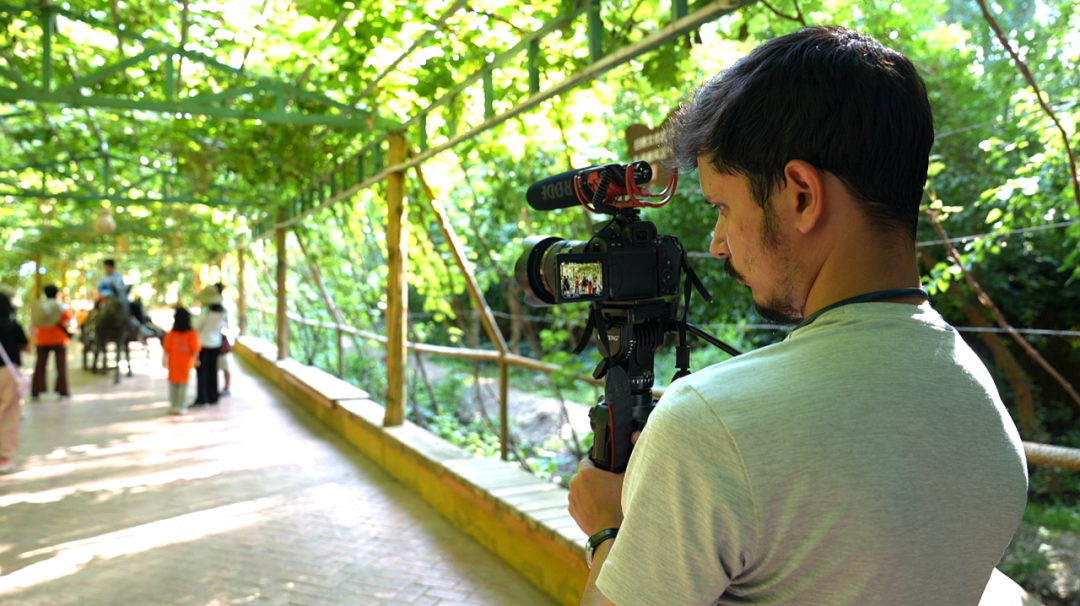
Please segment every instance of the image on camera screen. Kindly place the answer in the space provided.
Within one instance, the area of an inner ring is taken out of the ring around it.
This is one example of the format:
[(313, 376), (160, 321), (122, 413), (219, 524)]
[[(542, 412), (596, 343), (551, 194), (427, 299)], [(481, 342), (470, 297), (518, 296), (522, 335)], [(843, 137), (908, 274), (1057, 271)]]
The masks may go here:
[(559, 266), (560, 293), (563, 300), (581, 300), (602, 299), (604, 295), (604, 284), (603, 265), (602, 261), (595, 259), (591, 260), (569, 261), (560, 261)]

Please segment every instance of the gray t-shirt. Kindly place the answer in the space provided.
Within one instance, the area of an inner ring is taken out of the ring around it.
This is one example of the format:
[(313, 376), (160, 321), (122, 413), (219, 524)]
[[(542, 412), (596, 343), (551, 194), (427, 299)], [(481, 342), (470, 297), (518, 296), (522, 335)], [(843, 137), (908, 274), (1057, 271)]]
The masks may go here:
[(622, 499), (626, 519), (597, 580), (600, 590), (618, 606), (744, 604), (816, 606), (926, 605), (975, 606), (1019, 523), (1026, 501), (1027, 475), (1022, 443), (985, 366), (955, 331), (931, 307), (879, 302), (847, 305), (828, 312), (781, 342), (724, 362), (680, 380), (669, 388), (651, 417), (629, 462)]

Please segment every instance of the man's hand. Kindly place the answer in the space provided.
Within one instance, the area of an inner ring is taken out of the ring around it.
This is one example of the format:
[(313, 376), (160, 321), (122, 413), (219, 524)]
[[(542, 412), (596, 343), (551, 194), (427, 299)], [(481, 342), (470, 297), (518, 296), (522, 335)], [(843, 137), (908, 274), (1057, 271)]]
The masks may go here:
[(579, 463), (578, 474), (569, 482), (569, 512), (586, 535), (591, 535), (608, 528), (618, 528), (624, 519), (621, 504), (621, 494), (624, 475), (612, 473), (598, 468), (587, 458)]
[[(578, 474), (569, 482), (569, 512), (583, 532), (590, 536), (601, 530), (620, 527), (623, 519), (621, 496), (624, 474), (616, 474), (597, 468), (590, 459), (586, 458), (579, 463)], [(640, 432), (634, 432), (630, 440), (635, 444)]]

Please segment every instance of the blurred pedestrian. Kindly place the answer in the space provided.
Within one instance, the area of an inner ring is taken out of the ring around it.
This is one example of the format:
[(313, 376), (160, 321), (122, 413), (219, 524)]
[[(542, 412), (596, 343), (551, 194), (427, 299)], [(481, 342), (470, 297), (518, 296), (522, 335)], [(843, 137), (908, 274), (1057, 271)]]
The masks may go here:
[(0, 347), (4, 351), (0, 356), (4, 364), (0, 371), (0, 474), (12, 473), (15, 469), (13, 459), (18, 445), (20, 414), (25, 379), (19, 369), (22, 363), (21, 353), (30, 351), (28, 338), (21, 325), (14, 319), (13, 308), (10, 300), (6, 294), (0, 292)]
[(197, 356), (201, 348), (198, 336), (191, 324), (191, 314), (186, 308), (176, 308), (173, 327), (165, 336), (162, 342), (163, 356), (162, 364), (168, 371), (170, 415), (183, 415), (187, 413), (186, 395), (192, 367), (199, 368), (199, 361)]
[(222, 297), (222, 302), (224, 323), (220, 355), (218, 359), (218, 368), (223, 372), (224, 378), (224, 382), (223, 387), (220, 392), (220, 396), (230, 395), (231, 377), (231, 373), (230, 364), (232, 356), (232, 344), (228, 336), (229, 322), (228, 308), (225, 304), (224, 297), (224, 288), (223, 284), (219, 282), (214, 285), (218, 292)]
[(199, 354), (200, 363), (197, 368), (197, 393), (193, 406), (217, 404), (219, 400), (217, 364), (221, 349), (222, 333), (225, 323), (223, 300), (216, 287), (210, 286), (202, 290), (195, 298), (203, 305), (195, 324), (195, 328), (202, 348)]
[(74, 315), (71, 310), (57, 300), (58, 289), (54, 284), (44, 287), (45, 298), (34, 303), (31, 314), (32, 324), (32, 332), (36, 346), (36, 360), (31, 393), (31, 400), (37, 400), (42, 393), (46, 392), (47, 362), (50, 354), (54, 355), (57, 374), (55, 385), (55, 390), (61, 398), (70, 397), (66, 365), (66, 349), (71, 337), (69, 330)]

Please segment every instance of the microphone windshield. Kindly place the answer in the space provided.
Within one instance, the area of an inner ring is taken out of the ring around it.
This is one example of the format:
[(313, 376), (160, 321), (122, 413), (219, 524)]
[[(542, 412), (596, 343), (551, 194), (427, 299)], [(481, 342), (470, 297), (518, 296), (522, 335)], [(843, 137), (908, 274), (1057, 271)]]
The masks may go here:
[(540, 180), (529, 187), (526, 194), (526, 201), (534, 209), (540, 211), (546, 211), (577, 206), (580, 204), (574, 189), (574, 177), (583, 171), (588, 171), (597, 167), (587, 167), (589, 168), (571, 170)]

